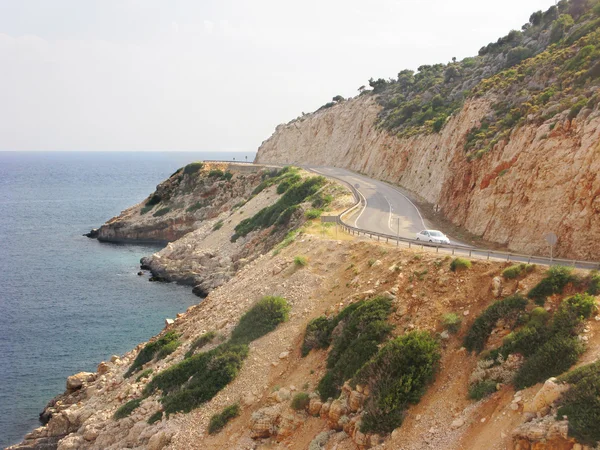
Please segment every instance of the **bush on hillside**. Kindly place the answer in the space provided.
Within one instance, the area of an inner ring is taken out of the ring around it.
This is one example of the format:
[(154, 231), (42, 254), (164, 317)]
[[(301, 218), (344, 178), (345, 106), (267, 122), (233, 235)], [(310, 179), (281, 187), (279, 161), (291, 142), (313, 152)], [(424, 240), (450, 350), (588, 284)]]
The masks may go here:
[(474, 351), (478, 352), (482, 351), (489, 336), (497, 321), (502, 318), (506, 319), (516, 315), (518, 312), (523, 311), (528, 303), (526, 299), (516, 294), (495, 302), (486, 309), (475, 321), (469, 330), (464, 341), (464, 346), (470, 351)]
[(200, 349), (212, 341), (216, 337), (216, 333), (213, 331), (211, 331), (203, 334), (193, 341), (188, 352), (184, 355), (186, 359), (190, 357), (194, 354), (196, 350)]
[(291, 407), (295, 410), (302, 411), (300, 410), (305, 410), (308, 406), (310, 402), (310, 398), (308, 394), (303, 392), (302, 392), (294, 395), (294, 396), (291, 403)]
[(503, 270), (502, 275), (505, 279), (515, 279), (525, 273), (529, 273), (535, 270), (536, 265), (530, 264), (520, 263), (522, 264), (517, 264), (509, 267)]
[(439, 343), (427, 332), (412, 332), (392, 340), (380, 349), (374, 357), (359, 370), (354, 379), (356, 383), (368, 384), (371, 392), (364, 406), (365, 412), (362, 418), (361, 432), (390, 433), (401, 424), (406, 410), (410, 405), (418, 403), (425, 392), (427, 386), (433, 379), (437, 370), (440, 357)]
[(294, 257), (294, 263), (296, 267), (303, 267), (307, 265), (308, 263), (308, 261), (306, 257), (304, 256), (299, 256), (301, 255)]
[(455, 272), (456, 271), (465, 270), (471, 268), (471, 261), (467, 260), (468, 259), (457, 257), (459, 258), (456, 258), (451, 262), (450, 267), (451, 271)]
[(595, 296), (600, 295), (600, 275), (596, 272), (590, 275), (589, 283), (587, 289), (587, 293)]
[(162, 420), (163, 415), (163, 411), (161, 411), (159, 410), (151, 415), (148, 419), (147, 422), (150, 426), (151, 425), (161, 420)]
[(560, 380), (570, 384), (570, 388), (565, 394), (560, 402), (560, 407), (557, 414), (557, 420), (562, 420), (563, 415), (568, 417), (568, 430), (569, 436), (574, 438), (580, 443), (594, 447), (600, 440), (600, 400), (600, 361), (597, 362), (581, 367), (563, 376)]
[(291, 307), (284, 298), (280, 297), (267, 296), (262, 299), (242, 316), (238, 324), (234, 329), (231, 336), (231, 342), (238, 344), (247, 344), (254, 340), (259, 338), (272, 331), (281, 323), (287, 321)]
[(473, 384), (469, 388), (469, 398), (476, 400), (480, 400), (495, 392), (496, 392), (497, 382), (493, 380), (483, 380)]
[[(386, 321), (391, 311), (391, 301), (382, 297), (377, 297), (371, 300), (360, 302), (357, 306), (351, 305), (340, 313), (336, 319), (344, 322), (340, 333), (335, 338), (327, 360), (327, 372), (318, 385), (319, 394), (323, 400), (338, 396), (344, 382), (352, 378), (360, 367), (372, 357), (378, 351), (378, 345), (386, 339), (392, 328)], [(349, 307), (351, 312), (346, 311)]]
[(239, 404), (236, 403), (227, 407), (219, 413), (212, 416), (209, 423), (208, 430), (208, 434), (215, 434), (223, 429), (227, 423), (235, 417), (239, 416), (240, 410)]
[(302, 356), (306, 356), (313, 348), (321, 349), (328, 348), (331, 342), (331, 333), (333, 329), (331, 326), (333, 321), (324, 316), (321, 316), (309, 322), (306, 328), (301, 351)]
[(153, 215), (153, 217), (160, 217), (165, 215), (171, 211), (171, 208), (169, 207), (165, 207), (156, 211)]
[[(124, 375), (125, 377), (129, 377), (141, 367), (152, 360), (166, 347), (173, 348), (168, 346), (173, 342), (178, 342), (179, 335), (174, 331), (168, 332), (158, 339), (147, 344), (140, 352), (128, 370)], [(163, 351), (162, 355), (167, 356)]]
[(183, 173), (185, 175), (190, 175), (195, 173), (203, 169), (205, 163), (201, 162), (194, 162), (185, 166)]
[(530, 290), (527, 296), (538, 304), (543, 305), (548, 296), (561, 293), (568, 283), (574, 281), (574, 278), (572, 274), (572, 268), (560, 266), (551, 266), (546, 273), (546, 277)]
[(457, 333), (461, 327), (462, 321), (461, 317), (454, 313), (448, 313), (443, 316), (442, 320), (444, 328), (449, 332), (453, 334)]
[(267, 228), (273, 225), (286, 225), (294, 211), (309, 197), (316, 193), (326, 182), (325, 177), (311, 177), (290, 187), (279, 199), (276, 203), (263, 209), (251, 218), (246, 219), (239, 223), (235, 228), (235, 234), (232, 238), (233, 242), (239, 237), (245, 236), (252, 231), (263, 228)]
[(224, 176), (224, 172), (220, 169), (213, 169), (209, 171), (208, 176), (209, 177), (216, 178), (220, 178)]
[(114, 420), (119, 420), (123, 418), (128, 417), (135, 409), (139, 407), (143, 399), (142, 398), (136, 399), (129, 401), (117, 409), (113, 416)]

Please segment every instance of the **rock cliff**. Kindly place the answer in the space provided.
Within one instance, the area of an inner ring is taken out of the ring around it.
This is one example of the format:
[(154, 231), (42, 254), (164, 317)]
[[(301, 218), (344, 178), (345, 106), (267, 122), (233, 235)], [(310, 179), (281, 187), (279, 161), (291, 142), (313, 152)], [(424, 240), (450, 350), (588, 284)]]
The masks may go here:
[(567, 258), (597, 259), (600, 252), (600, 188), (598, 146), (600, 135), (600, 111), (583, 111), (571, 121), (565, 113), (539, 125), (533, 124), (514, 129), (509, 140), (497, 143), (492, 151), (477, 159), (467, 159), (464, 148), (467, 135), (490, 112), (491, 106), (497, 99), (490, 95), (467, 101), (459, 112), (451, 117), (439, 133), (400, 138), (375, 125), (381, 108), (373, 95), (363, 95), (280, 126), (259, 148), (256, 163), (290, 163), (342, 167), (399, 185), (415, 193), (427, 202), (439, 205), (444, 215), (454, 223), (487, 240), (507, 245), (510, 250), (527, 254), (548, 254), (544, 234), (552, 231), (558, 235), (557, 255)]

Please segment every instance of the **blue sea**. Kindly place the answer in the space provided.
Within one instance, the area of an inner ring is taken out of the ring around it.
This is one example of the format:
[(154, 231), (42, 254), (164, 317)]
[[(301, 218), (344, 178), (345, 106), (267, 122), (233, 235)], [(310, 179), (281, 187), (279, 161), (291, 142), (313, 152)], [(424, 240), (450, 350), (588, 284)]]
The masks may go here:
[(82, 371), (94, 372), (98, 363), (114, 354), (122, 354), (161, 331), (166, 317), (173, 317), (199, 301), (189, 287), (149, 282), (146, 276), (138, 277), (139, 258), (157, 251), (158, 247), (104, 244), (81, 235), (153, 193), (156, 185), (180, 167), (190, 162), (203, 159), (252, 160), (255, 153), (166, 153), (0, 152), (0, 406), (0, 448), (19, 442), (26, 433), (39, 426), (38, 415), (51, 398), (64, 391), (67, 376)]

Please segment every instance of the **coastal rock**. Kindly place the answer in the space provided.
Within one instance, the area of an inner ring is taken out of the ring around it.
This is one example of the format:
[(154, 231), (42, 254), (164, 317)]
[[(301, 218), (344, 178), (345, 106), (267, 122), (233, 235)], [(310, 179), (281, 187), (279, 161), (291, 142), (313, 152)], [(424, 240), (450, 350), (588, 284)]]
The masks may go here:
[(80, 373), (70, 376), (67, 379), (66, 386), (67, 392), (71, 393), (77, 390), (81, 389), (84, 383), (88, 382), (92, 382), (96, 379), (96, 374), (87, 372), (80, 372)]

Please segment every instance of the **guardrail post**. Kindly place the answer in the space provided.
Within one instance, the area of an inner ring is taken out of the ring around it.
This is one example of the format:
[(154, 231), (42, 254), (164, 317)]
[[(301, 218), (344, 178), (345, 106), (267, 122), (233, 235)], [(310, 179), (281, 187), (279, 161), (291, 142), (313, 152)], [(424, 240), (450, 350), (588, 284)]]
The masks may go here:
[(530, 255), (528, 259), (528, 263), (527, 261), (528, 265), (531, 261), (532, 256)]
[(452, 254), (454, 257), (455, 253), (455, 248), (452, 248)]
[(491, 259), (490, 258), (490, 253), (488, 250), (487, 255), (487, 260)]
[(472, 251), (470, 248), (469, 253), (469, 257), (473, 256), (472, 255)]
[(510, 261), (510, 252), (507, 256), (507, 261)]
[(436, 253), (439, 253), (439, 246), (436, 246)]
[(378, 236), (378, 243), (380, 241), (380, 237), (378, 234), (377, 238)]

